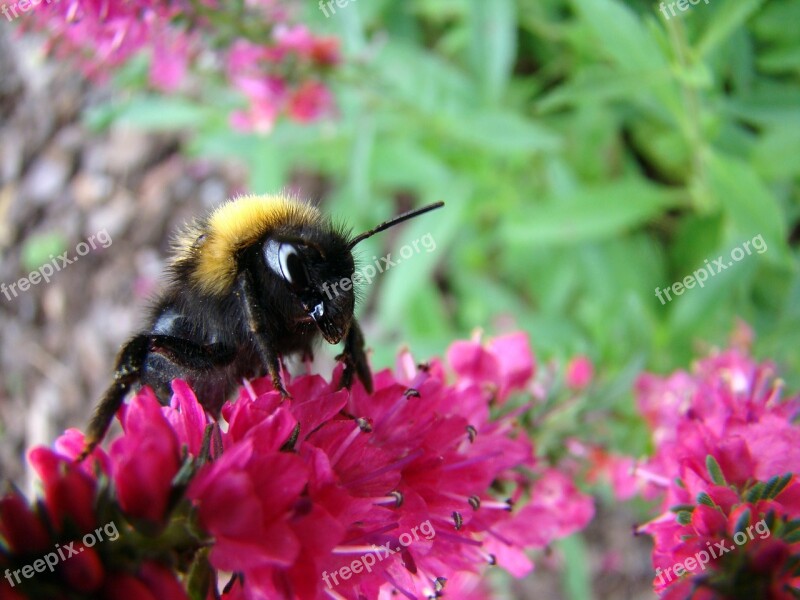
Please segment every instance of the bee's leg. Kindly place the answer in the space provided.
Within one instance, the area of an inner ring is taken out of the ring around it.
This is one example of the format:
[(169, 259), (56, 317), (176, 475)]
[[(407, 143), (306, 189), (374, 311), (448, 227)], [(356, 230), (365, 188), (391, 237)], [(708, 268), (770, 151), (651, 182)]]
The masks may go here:
[(87, 430), (83, 450), (76, 460), (79, 462), (89, 455), (103, 438), (113, 418), (123, 401), (132, 384), (140, 378), (142, 367), (150, 347), (150, 338), (146, 335), (137, 335), (130, 339), (121, 349), (116, 360), (114, 378), (94, 412)]
[(88, 427), (85, 439), (85, 446), (77, 461), (83, 460), (103, 438), (110, 424), (132, 385), (141, 378), (143, 366), (149, 351), (158, 352), (180, 367), (193, 371), (206, 371), (228, 365), (235, 357), (235, 349), (219, 344), (201, 345), (186, 339), (167, 335), (154, 335), (140, 334), (128, 341), (121, 350), (116, 361), (114, 379), (98, 405)]
[(182, 368), (193, 371), (208, 371), (227, 366), (235, 359), (236, 351), (234, 347), (218, 343), (202, 345), (187, 339), (168, 335), (157, 334), (149, 336), (151, 349)]
[(349, 389), (351, 387), (354, 373), (356, 374), (368, 393), (372, 393), (373, 389), (371, 374), (364, 349), (365, 343), (364, 338), (357, 320), (353, 319), (345, 340), (343, 352), (336, 359), (345, 362), (345, 368), (340, 383), (340, 387), (345, 387)]
[(238, 288), (236, 294), (243, 306), (250, 330), (253, 335), (258, 353), (263, 365), (265, 365), (270, 376), (274, 389), (280, 392), (283, 397), (292, 397), (283, 385), (280, 372), (281, 365), (279, 356), (275, 349), (275, 345), (269, 334), (266, 322), (265, 312), (257, 296), (253, 290), (253, 284), (247, 271), (243, 269), (238, 278)]

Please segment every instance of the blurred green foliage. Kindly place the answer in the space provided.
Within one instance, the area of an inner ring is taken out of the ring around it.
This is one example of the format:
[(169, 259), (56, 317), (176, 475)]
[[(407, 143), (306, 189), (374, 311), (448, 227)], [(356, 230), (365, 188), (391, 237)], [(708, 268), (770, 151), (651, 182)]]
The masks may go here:
[[(225, 115), (242, 101), (210, 77), (200, 97), (157, 97), (144, 92), (145, 66), (134, 62), (117, 79), (134, 91), (125, 102), (94, 109), (89, 118), (96, 125), (118, 122), (154, 129), (191, 129), (186, 151), (197, 157), (240, 160), (249, 166), (251, 191), (272, 193), (285, 187), (297, 172), (318, 174), (327, 182), (326, 210), (362, 230), (414, 204), (445, 200), (446, 208), (364, 243), (359, 251), (365, 264), (430, 232), (438, 247), (388, 271), (365, 291), (364, 312), (375, 366), (390, 364), (400, 343), (408, 344), (421, 359), (443, 351), (449, 342), (480, 326), (490, 333), (513, 326), (529, 331), (538, 356), (558, 359), (583, 351), (598, 363), (597, 407), (613, 417), (602, 431), (618, 446), (632, 445), (630, 383), (642, 368), (664, 371), (685, 366), (709, 345), (724, 345), (739, 316), (756, 328), (758, 355), (777, 360), (791, 384), (800, 384), (800, 272), (797, 259), (800, 161), (800, 38), (796, 33), (800, 4), (792, 0), (709, 0), (666, 20), (657, 3), (610, 0), (353, 0), (327, 19), (314, 1), (304, 4), (304, 19), (312, 28), (341, 36), (348, 61), (335, 75), (340, 118), (311, 126), (281, 122), (270, 136), (232, 132)], [(667, 288), (760, 234), (768, 251), (752, 254), (664, 305), (654, 289)]]

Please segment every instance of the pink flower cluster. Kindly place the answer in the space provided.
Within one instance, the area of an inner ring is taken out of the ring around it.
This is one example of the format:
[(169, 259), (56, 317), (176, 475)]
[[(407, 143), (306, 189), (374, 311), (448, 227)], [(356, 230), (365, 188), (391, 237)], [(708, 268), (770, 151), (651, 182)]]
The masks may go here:
[[(655, 455), (636, 469), (636, 476), (646, 484), (645, 494), (663, 494), (663, 514), (638, 529), (654, 537), (653, 562), (658, 571), (654, 583), (657, 592), (667, 599), (757, 598), (782, 600), (796, 598), (800, 590), (800, 427), (794, 422), (800, 411), (800, 397), (780, 401), (782, 384), (770, 363), (756, 363), (743, 349), (734, 348), (698, 362), (693, 373), (678, 372), (664, 378), (648, 374), (641, 376), (636, 387), (639, 406), (652, 432)], [(752, 535), (755, 526), (761, 535)]]
[[(445, 367), (439, 360), (418, 366), (407, 352), (399, 357), (397, 375), (387, 370), (375, 374), (375, 392), (340, 390), (319, 376), (300, 376), (287, 384), (293, 399), (282, 399), (265, 378), (245, 383), (237, 399), (223, 407), (224, 427), (212, 425), (186, 383), (174, 381), (172, 405), (163, 408), (147, 389), (137, 394), (121, 412), (124, 435), (113, 441), (107, 454), (99, 448), (79, 467), (68, 461), (80, 452), (82, 436), (73, 430), (61, 438), (54, 451), (39, 448), (30, 454), (44, 482), (48, 522), (72, 518), (74, 536), (97, 523), (98, 498), (112, 499), (124, 530), (119, 542), (129, 560), (124, 575), (158, 598), (182, 598), (181, 572), (163, 568), (187, 553), (187, 540), (174, 531), (196, 531), (195, 548), (210, 547), (207, 559), (223, 586), (222, 574), (234, 573), (222, 596), (231, 599), (389, 598), (398, 593), (408, 598), (436, 597), (444, 590), (449, 598), (486, 598), (478, 576), (491, 564), (521, 577), (533, 568), (525, 549), (539, 548), (585, 527), (593, 515), (593, 503), (565, 474), (535, 459), (533, 444), (504, 402), (529, 386), (536, 365), (524, 334), (511, 334), (482, 345), (479, 341), (457, 342), (447, 352), (455, 383), (446, 384)], [(24, 546), (6, 511), (0, 532), (9, 550), (2, 560), (11, 565), (52, 543), (54, 533), (42, 531), (35, 548)], [(96, 562), (95, 589), (101, 590), (120, 575), (101, 554)], [(17, 494), (2, 501), (32, 515)], [(146, 536), (154, 536), (137, 561), (136, 542)], [(372, 556), (370, 570), (353, 568), (366, 555)], [(152, 549), (178, 538), (174, 548)], [(409, 532), (421, 530), (429, 535), (409, 537)], [(493, 405), (507, 414), (493, 416)], [(156, 568), (162, 578), (150, 577)]]
[[(250, 100), (248, 108), (231, 115), (234, 128), (268, 133), (279, 114), (284, 112), (293, 120), (303, 123), (311, 122), (331, 113), (333, 104), (331, 93), (321, 80), (311, 73), (323, 73), (340, 62), (338, 42), (335, 38), (315, 38), (305, 26), (286, 27), (281, 25), (274, 29), (274, 45), (262, 46), (246, 40), (239, 40), (230, 49), (227, 56), (227, 74), (232, 84)], [(297, 73), (307, 73), (303, 77)], [(299, 84), (291, 83), (300, 80)]]
[(185, 30), (172, 24), (191, 9), (189, 2), (165, 2), (157, 0), (144, 0), (117, 2), (106, 0), (61, 0), (57, 3), (41, 2), (34, 6), (32, 13), (20, 22), (23, 29), (31, 26), (48, 31), (50, 48), (60, 57), (75, 59), (83, 72), (90, 77), (105, 75), (126, 62), (142, 49), (150, 49), (152, 53), (151, 82), (160, 89), (171, 90), (179, 84), (185, 73), (195, 39)]
[(161, 91), (173, 92), (181, 87), (192, 64), (199, 55), (214, 56), (217, 63), (225, 65), (227, 81), (246, 97), (249, 107), (231, 114), (232, 124), (239, 129), (269, 133), (277, 116), (284, 114), (297, 122), (306, 123), (331, 114), (333, 105), (332, 95), (324, 81), (326, 73), (340, 62), (339, 46), (337, 38), (315, 36), (303, 25), (289, 25), (287, 11), (279, 0), (253, 0), (237, 10), (234, 3), (224, 3), (213, 0), (129, 0), (117, 2), (106, 0), (63, 0), (53, 3), (39, 2), (21, 23), (23, 29), (34, 28), (46, 31), (50, 49), (56, 56), (74, 60), (85, 75), (94, 78), (104, 77), (142, 51), (150, 54), (150, 84)]
[[(125, 540), (99, 541), (97, 532), (107, 531), (110, 523), (118, 533), (117, 522), (123, 522), (121, 516), (111, 508), (107, 491), (91, 467), (76, 465), (72, 459), (81, 449), (84, 437), (73, 430), (60, 438), (55, 451), (45, 448), (35, 448), (28, 457), (43, 484), (43, 499), (31, 507), (19, 491), (13, 490), (0, 497), (0, 569), (5, 577), (0, 584), (0, 600), (21, 600), (25, 598), (45, 598), (56, 600), (80, 597), (114, 600), (184, 600), (188, 598), (176, 576), (161, 562), (152, 558), (142, 558), (133, 569), (121, 568), (120, 558), (125, 556)], [(103, 472), (107, 473), (111, 461), (103, 453), (96, 453), (97, 457), (104, 463)], [(125, 478), (133, 482), (133, 473)]]

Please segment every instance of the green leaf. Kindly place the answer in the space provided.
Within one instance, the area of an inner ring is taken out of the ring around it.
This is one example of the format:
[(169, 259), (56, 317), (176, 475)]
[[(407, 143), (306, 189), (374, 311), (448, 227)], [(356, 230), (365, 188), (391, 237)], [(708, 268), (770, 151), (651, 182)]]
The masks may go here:
[(725, 5), (723, 10), (716, 10), (713, 18), (706, 20), (709, 24), (696, 47), (698, 57), (704, 57), (726, 39), (733, 34), (736, 29), (744, 24), (746, 20), (760, 8), (765, 0), (740, 0), (734, 3)]
[(271, 193), (281, 189), (286, 185), (288, 168), (283, 154), (280, 147), (272, 140), (268, 138), (260, 138), (253, 151), (247, 158), (250, 178), (249, 183), (249, 188), (252, 193), (260, 194)]
[(668, 209), (680, 205), (681, 195), (645, 183), (637, 179), (629, 179), (594, 187), (581, 189), (567, 198), (549, 201), (543, 204), (533, 204), (526, 215), (522, 215), (503, 228), (503, 237), (513, 242), (530, 246), (565, 245), (608, 238), (625, 233), (654, 219)]
[(763, 482), (757, 482), (747, 493), (746, 498), (747, 502), (756, 502), (763, 498), (763, 493), (765, 486)]
[(756, 141), (752, 149), (751, 161), (756, 171), (763, 177), (769, 179), (787, 178), (800, 175), (800, 163), (797, 159), (800, 154), (800, 122), (786, 123), (778, 127), (773, 127), (764, 132)]
[(791, 533), (796, 531), (800, 531), (800, 519), (794, 519), (787, 522), (784, 528), (784, 533)]
[(570, 600), (591, 600), (594, 596), (591, 589), (589, 567), (590, 562), (585, 541), (581, 535), (577, 534), (557, 541), (557, 545), (564, 557), (564, 569), (562, 575), (562, 583), (566, 596)]
[[(463, 212), (465, 207), (466, 190), (455, 186), (449, 190), (445, 207), (413, 221), (397, 236), (395, 245), (390, 250), (392, 262), (399, 258), (403, 261), (377, 276), (382, 279), (378, 300), (380, 321), (389, 324), (395, 324), (405, 318), (408, 305), (420, 286), (431, 285), (431, 275), (436, 265), (445, 258), (448, 249), (462, 227)], [(404, 247), (413, 248), (414, 240), (421, 240), (429, 234), (435, 245), (428, 242), (427, 249), (421, 241), (417, 246), (420, 252), (415, 252), (406, 260), (402, 260), (400, 253)]]
[(757, 64), (763, 71), (771, 73), (782, 73), (791, 74), (800, 71), (800, 48), (796, 47), (784, 47), (765, 52), (758, 57)]
[(698, 504), (702, 504), (712, 508), (716, 507), (716, 505), (709, 495), (705, 492), (700, 492), (697, 496), (697, 500)]
[(726, 481), (719, 464), (712, 454), (706, 456), (706, 466), (709, 474), (713, 482), (717, 485), (723, 486), (727, 485)]
[(440, 188), (449, 180), (451, 175), (446, 164), (435, 154), (428, 152), (425, 148), (410, 140), (402, 138), (398, 139), (389, 139), (384, 143), (374, 148), (374, 157), (372, 163), (372, 178), (375, 184), (389, 187), (418, 189), (422, 191), (434, 188)]
[(734, 527), (734, 535), (739, 532), (746, 533), (746, 529), (750, 522), (751, 516), (751, 512), (749, 507), (742, 512), (737, 521)]
[(795, 85), (782, 84), (773, 80), (764, 82), (758, 87), (750, 91), (745, 95), (720, 100), (720, 107), (722, 114), (728, 117), (741, 120), (752, 125), (779, 128), (800, 126), (800, 89)]
[[(645, 74), (639, 73), (621, 73), (617, 70), (606, 65), (593, 65), (580, 71), (571, 79), (543, 96), (537, 103), (537, 112), (543, 113), (570, 106), (601, 103), (616, 100), (626, 101), (646, 92), (650, 87), (670, 82), (671, 75), (667, 70), (653, 71)], [(661, 106), (655, 106), (654, 110), (660, 110)]]
[[(427, 53), (415, 46), (398, 41), (390, 40), (376, 57), (375, 64), (375, 77), (379, 84), (378, 89), (381, 94), (410, 107), (436, 121), (455, 114), (460, 116), (468, 108), (474, 106), (477, 91), (473, 81), (460, 70), (433, 53)], [(416, 120), (420, 117), (415, 115), (414, 125), (421, 128), (424, 124)]]
[(740, 241), (745, 238), (761, 235), (768, 248), (762, 258), (775, 262), (780, 262), (788, 257), (788, 250), (786, 244), (786, 228), (783, 215), (777, 200), (750, 165), (738, 159), (718, 153), (711, 153), (708, 162), (709, 184), (718, 202), (729, 218), (733, 228), (731, 237)]
[(214, 580), (214, 572), (212, 568), (208, 557), (211, 549), (206, 547), (198, 550), (195, 555), (186, 578), (186, 587), (188, 595), (191, 600), (205, 600), (208, 596), (209, 590)]
[(502, 96), (509, 81), (516, 56), (516, 12), (514, 0), (471, 0), (472, 46), (473, 63), (484, 92), (484, 97), (495, 104)]
[(758, 13), (751, 22), (752, 29), (763, 41), (772, 44), (779, 42), (794, 44), (797, 40), (797, 31), (792, 27), (787, 27), (787, 23), (800, 23), (800, 4), (795, 0), (770, 0)]
[(649, 73), (667, 68), (667, 61), (656, 42), (633, 11), (622, 3), (615, 0), (571, 0), (584, 24), (592, 33), (597, 42), (597, 52), (608, 55), (623, 71)]
[(763, 494), (763, 499), (773, 499), (782, 492), (791, 480), (794, 475), (791, 473), (787, 473), (782, 476), (774, 476), (766, 483)]
[[(800, 576), (800, 555), (793, 555), (788, 558), (782, 569), (783, 572), (790, 573), (795, 577)], [(796, 599), (800, 594), (800, 590), (797, 590)]]
[(795, 543), (800, 542), (800, 531), (795, 531), (789, 534), (784, 535), (782, 539), (786, 542), (790, 544), (794, 544)]
[(453, 139), (497, 155), (521, 154), (554, 151), (560, 147), (560, 138), (546, 127), (513, 112), (483, 111), (477, 113), (461, 115), (458, 119), (448, 122), (448, 133)]
[(197, 470), (197, 466), (193, 457), (187, 454), (180, 468), (171, 481), (171, 487), (176, 488), (182, 488), (188, 485)]

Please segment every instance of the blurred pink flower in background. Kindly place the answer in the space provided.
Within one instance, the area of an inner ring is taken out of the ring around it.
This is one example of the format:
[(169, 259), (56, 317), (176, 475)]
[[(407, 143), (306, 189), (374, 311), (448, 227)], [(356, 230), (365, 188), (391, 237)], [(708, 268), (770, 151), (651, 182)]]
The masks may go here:
[(591, 383), (594, 373), (594, 369), (593, 364), (589, 358), (582, 355), (571, 358), (567, 365), (565, 378), (566, 384), (569, 388), (576, 390), (581, 390), (585, 388)]
[(30, 19), (25, 19), (20, 25), (46, 31), (49, 37), (48, 47), (59, 57), (73, 59), (88, 77), (104, 77), (143, 49), (152, 48), (151, 80), (165, 85), (167, 89), (173, 89), (179, 82), (176, 78), (182, 76), (191, 46), (172, 25), (173, 21), (184, 14), (190, 3), (149, 0), (114, 2), (107, 0), (62, 0), (56, 3), (41, 2), (34, 6)]
[[(103, 80), (142, 51), (150, 57), (149, 84), (158, 91), (174, 93), (184, 87), (199, 56), (214, 57), (212, 64), (222, 64), (226, 81), (244, 96), (247, 107), (231, 112), (231, 125), (238, 130), (269, 133), (278, 117), (284, 115), (298, 123), (307, 123), (333, 115), (333, 96), (324, 80), (328, 72), (341, 62), (338, 38), (315, 36), (306, 26), (289, 24), (289, 13), (281, 2), (257, 1), (247, 2), (243, 14), (235, 6), (208, 0), (202, 2), (143, 0), (119, 2), (104, 0), (64, 0), (51, 4), (40, 2), (20, 25), (24, 29), (35, 29), (47, 34), (47, 49), (58, 57), (74, 61), (86, 77)], [(229, 28), (215, 25), (215, 19), (223, 19), (227, 11), (251, 24), (249, 37), (233, 37), (218, 32)]]
[(247, 97), (249, 104), (247, 109), (234, 112), (231, 118), (232, 125), (238, 130), (253, 130), (263, 133), (268, 133), (279, 115), (284, 113), (296, 122), (307, 123), (332, 114), (333, 99), (328, 87), (309, 73), (321, 73), (340, 62), (338, 40), (329, 37), (317, 38), (304, 26), (287, 27), (282, 25), (275, 27), (273, 45), (258, 45), (246, 40), (239, 40), (230, 48), (227, 58), (227, 76), (233, 85)]

